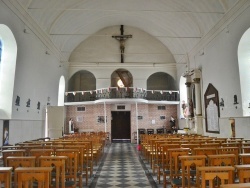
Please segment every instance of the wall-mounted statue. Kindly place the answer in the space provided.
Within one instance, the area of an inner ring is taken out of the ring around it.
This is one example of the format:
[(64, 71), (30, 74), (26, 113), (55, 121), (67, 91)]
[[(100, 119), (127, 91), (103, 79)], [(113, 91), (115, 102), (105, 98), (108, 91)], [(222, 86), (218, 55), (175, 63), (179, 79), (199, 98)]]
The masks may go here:
[(16, 98), (15, 104), (16, 106), (20, 106), (20, 97), (18, 95)]
[(40, 102), (38, 101), (37, 105), (37, 109), (40, 110)]
[(221, 98), (221, 102), (218, 104), (222, 107), (224, 107), (224, 100), (225, 99)]
[(234, 104), (238, 104), (237, 97), (237, 95), (234, 95)]
[(30, 104), (31, 100), (29, 98), (28, 101), (26, 103), (26, 107), (30, 107)]

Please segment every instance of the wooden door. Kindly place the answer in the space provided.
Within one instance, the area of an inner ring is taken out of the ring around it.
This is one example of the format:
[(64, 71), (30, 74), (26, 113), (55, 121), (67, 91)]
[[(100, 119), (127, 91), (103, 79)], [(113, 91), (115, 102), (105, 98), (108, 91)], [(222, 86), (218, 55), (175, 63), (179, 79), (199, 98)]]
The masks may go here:
[(112, 113), (111, 130), (111, 136), (112, 142), (130, 142), (131, 137), (131, 133), (130, 116), (130, 112), (126, 111), (113, 111)]

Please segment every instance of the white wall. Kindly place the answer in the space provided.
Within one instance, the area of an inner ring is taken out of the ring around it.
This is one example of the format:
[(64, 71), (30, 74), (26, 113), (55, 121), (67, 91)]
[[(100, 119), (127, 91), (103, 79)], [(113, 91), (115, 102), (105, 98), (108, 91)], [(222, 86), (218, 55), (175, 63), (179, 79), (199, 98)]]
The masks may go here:
[[(61, 66), (60, 60), (57, 58), (49, 51), (50, 55), (45, 53), (48, 49), (32, 31), (24, 25), (22, 21), (0, 1), (0, 23), (8, 26), (13, 33), (17, 44), (17, 56), (15, 80), (14, 86), (13, 97), (12, 116), (10, 120), (10, 143), (14, 143), (26, 140), (37, 138), (44, 136), (45, 105), (47, 104), (47, 99), (49, 96), (51, 105), (57, 105), (58, 97), (59, 79), (63, 75), (67, 78), (67, 67)], [(15, 100), (17, 95), (20, 96), (20, 106), (15, 106)], [(30, 108), (26, 107), (26, 103), (29, 98), (31, 102)], [(38, 100), (40, 103), (40, 110), (37, 109)], [(25, 27), (27, 29), (27, 33), (23, 33)], [(0, 135), (2, 135), (2, 129), (0, 129)]]
[[(23, 32), (25, 25), (21, 20), (0, 1), (0, 23), (8, 26), (12, 31), (15, 37), (17, 44), (17, 63), (14, 89), (13, 96), (13, 113), (10, 123), (10, 143), (37, 138), (43, 136), (43, 132), (45, 115), (43, 111), (48, 97), (51, 99), (51, 105), (57, 105), (58, 89), (58, 85), (61, 75), (64, 75), (67, 83), (67, 67), (61, 66), (60, 61), (52, 53), (49, 55), (45, 54), (47, 47), (30, 30), (27, 34)], [(190, 58), (190, 68), (200, 68), (202, 72), (202, 97), (209, 83), (211, 83), (216, 87), (219, 92), (219, 96), (223, 98), (225, 102), (225, 106), (221, 113), (220, 124), (221, 134), (215, 134), (219, 137), (229, 136), (230, 134), (226, 128), (228, 125), (228, 118), (233, 116), (236, 120), (236, 137), (248, 137), (247, 132), (249, 132), (249, 117), (242, 119), (241, 93), (240, 84), (237, 53), (239, 40), (243, 34), (250, 26), (250, 8), (248, 7), (244, 12), (227, 25), (229, 33), (226, 28), (216, 36), (208, 41), (204, 49), (204, 56), (199, 56), (199, 50), (194, 57)], [(152, 74), (156, 72), (165, 72), (173, 76), (177, 80), (186, 68), (184, 64), (177, 67), (183, 69), (176, 75), (176, 69), (172, 66), (163, 67), (156, 63), (172, 61), (168, 49), (155, 41), (151, 37), (144, 33), (143, 35), (135, 35), (126, 44), (126, 50), (133, 50), (134, 43), (144, 45), (143, 52), (151, 51), (155, 48), (158, 53), (160, 48), (167, 56), (163, 56), (158, 59), (152, 56), (136, 56), (137, 61), (133, 63), (130, 58), (125, 58), (124, 66), (119, 63), (103, 67), (98, 66), (98, 62), (102, 61), (110, 63), (119, 61), (119, 56), (110, 59), (110, 54), (106, 59), (102, 57), (108, 51), (103, 51), (103, 53), (98, 53), (95, 67), (88, 65), (89, 60), (86, 55), (85, 64), (79, 66), (77, 62), (81, 60), (80, 55), (70, 59), (74, 63), (69, 71), (69, 77), (79, 70), (87, 70), (93, 73), (97, 79), (97, 87), (106, 87), (110, 85), (108, 81), (112, 72), (119, 68), (126, 68), (133, 75), (135, 87), (146, 87), (146, 79)], [(98, 46), (97, 50), (105, 49), (109, 49), (106, 44), (104, 40), (99, 49), (100, 39), (94, 42), (90, 39), (82, 49), (92, 44), (92, 47)], [(106, 40), (113, 40), (112, 49), (119, 51), (119, 44), (111, 37)], [(16, 108), (14, 101), (18, 94), (21, 98), (21, 107)], [(233, 104), (233, 97), (236, 93), (239, 103), (237, 110)], [(141, 62), (146, 62), (150, 65), (142, 67), (134, 65)], [(26, 101), (31, 98), (31, 108), (26, 108)], [(39, 100), (41, 103), (41, 110), (38, 112), (36, 105)], [(141, 34), (144, 32), (134, 30), (136, 34)], [(115, 29), (119, 32), (119, 28), (110, 28)], [(124, 29), (129, 32), (135, 28), (128, 30)], [(141, 36), (141, 38), (136, 38), (136, 36)], [(203, 108), (203, 117), (204, 115), (204, 106)], [(126, 61), (130, 63), (126, 65)], [(0, 136), (2, 131), (0, 128)], [(88, 47), (87, 50), (92, 50)]]
[[(195, 57), (191, 57), (190, 68), (200, 68), (202, 72), (202, 95), (203, 113), (203, 117), (205, 118), (204, 99), (204, 94), (206, 90), (209, 83), (213, 84), (219, 93), (219, 98), (223, 98), (225, 103), (224, 109), (220, 108), (220, 118), (219, 122), (220, 126), (220, 134), (213, 134), (205, 132), (205, 119), (203, 120), (204, 134), (207, 135), (221, 137), (229, 137), (231, 136), (229, 120), (227, 120), (231, 117), (236, 119), (236, 137), (242, 137), (249, 138), (249, 136), (245, 133), (250, 131), (249, 116), (243, 119), (237, 120), (243, 115), (241, 95), (240, 78), (239, 76), (238, 59), (237, 55), (238, 51), (238, 46), (240, 39), (243, 34), (250, 26), (249, 18), (250, 16), (250, 8), (248, 7), (247, 9), (224, 29), (223, 28), (218, 35), (206, 42), (206, 46), (201, 48), (204, 50), (204, 55), (200, 55), (200, 51), (197, 51)], [(234, 95), (238, 95), (237, 96), (239, 104), (234, 106)], [(226, 27), (223, 24), (222, 27)]]
[[(69, 77), (70, 77), (79, 70), (86, 70), (94, 74), (97, 80), (96, 87), (99, 88), (106, 88), (110, 86), (110, 79), (113, 72), (118, 69), (123, 68), (129, 71), (133, 77), (133, 87), (146, 88), (146, 81), (149, 76), (156, 72), (163, 72), (167, 73), (176, 79), (176, 73), (175, 61), (173, 56), (166, 46), (165, 46), (154, 37), (153, 37), (141, 30), (136, 28), (126, 26), (124, 29), (126, 34), (133, 34), (133, 37), (127, 40), (125, 44), (125, 58), (124, 63), (120, 63), (120, 59), (119, 42), (115, 39), (110, 37), (116, 33), (119, 34), (120, 30), (119, 26), (112, 27), (109, 27), (99, 31), (92, 37), (90, 37), (80, 44), (72, 53), (70, 57), (70, 62)], [(168, 63), (171, 65), (162, 65), (162, 63)], [(93, 56), (88, 56), (89, 53), (96, 55)], [(96, 37), (98, 36), (107, 36), (105, 37)]]
[(23, 142), (23, 141), (35, 139), (44, 137), (44, 121), (28, 120), (11, 120), (9, 126), (9, 143), (11, 144), (15, 144), (19, 142)]

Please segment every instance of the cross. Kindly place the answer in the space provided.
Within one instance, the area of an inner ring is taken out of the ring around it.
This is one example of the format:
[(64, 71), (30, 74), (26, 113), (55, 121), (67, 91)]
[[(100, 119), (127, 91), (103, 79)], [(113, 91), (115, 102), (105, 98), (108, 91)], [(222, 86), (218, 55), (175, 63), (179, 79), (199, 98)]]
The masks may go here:
[(121, 59), (121, 63), (124, 63), (124, 56), (125, 46), (125, 42), (128, 38), (132, 38), (132, 35), (124, 35), (124, 29), (122, 24), (120, 28), (120, 33), (122, 34), (118, 35), (114, 35), (111, 37), (117, 39), (120, 43)]

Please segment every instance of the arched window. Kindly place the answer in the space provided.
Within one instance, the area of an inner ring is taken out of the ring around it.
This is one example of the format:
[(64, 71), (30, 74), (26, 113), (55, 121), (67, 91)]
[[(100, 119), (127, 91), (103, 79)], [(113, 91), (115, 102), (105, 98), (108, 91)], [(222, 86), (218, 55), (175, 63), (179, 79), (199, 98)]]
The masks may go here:
[(14, 84), (15, 72), (16, 68), (17, 46), (16, 41), (12, 32), (6, 25), (0, 24), (0, 39), (1, 43), (0, 47), (1, 51), (0, 55), (1, 59), (0, 64), (0, 100), (0, 119), (11, 119), (12, 111), (13, 96)]
[(250, 29), (248, 29), (243, 35), (239, 43), (238, 50), (238, 56), (239, 70), (240, 78), (241, 90), (242, 104), (243, 112), (243, 116), (249, 116), (250, 110), (250, 94), (249, 96), (250, 90), (250, 86), (249, 88), (250, 82), (250, 73), (249, 75), (250, 69), (250, 44)]
[(65, 80), (64, 76), (61, 76), (59, 83), (58, 96), (58, 106), (64, 106), (64, 98), (65, 94), (64, 96), (65, 90)]
[(181, 75), (179, 84), (180, 98), (180, 118), (184, 118), (184, 110), (186, 109), (187, 103), (188, 102), (187, 99), (187, 88), (185, 82), (186, 84), (186, 78), (182, 76)]
[(1, 64), (2, 51), (2, 40), (0, 38), (0, 62)]

